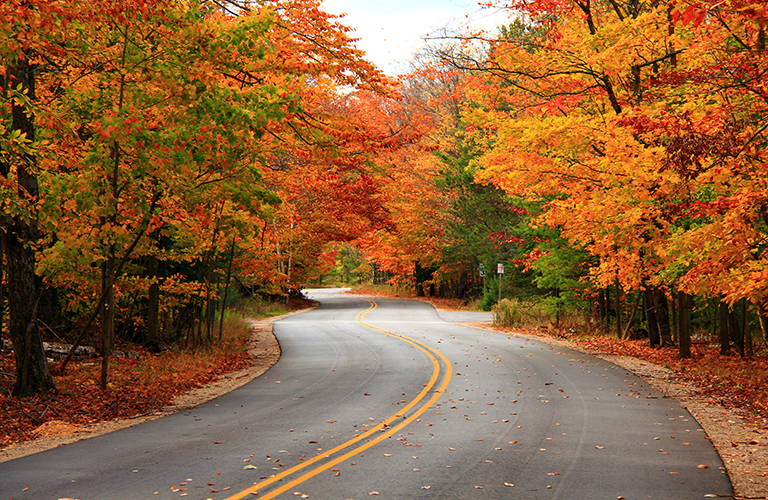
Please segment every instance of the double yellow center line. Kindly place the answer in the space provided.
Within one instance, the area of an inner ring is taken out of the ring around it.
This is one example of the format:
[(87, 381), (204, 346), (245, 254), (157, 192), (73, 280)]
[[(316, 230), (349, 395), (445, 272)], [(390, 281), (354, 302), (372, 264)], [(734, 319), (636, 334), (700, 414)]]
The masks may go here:
[[(272, 499), (323, 472), (370, 448), (397, 433), (415, 420), (434, 404), (445, 391), (452, 377), (452, 367), (448, 359), (435, 349), (417, 340), (364, 322), (366, 314), (378, 307), (375, 301), (369, 301), (371, 307), (357, 314), (356, 321), (367, 328), (401, 340), (412, 345), (424, 353), (433, 362), (433, 372), (429, 381), (415, 398), (399, 411), (376, 426), (344, 443), (256, 484), (249, 488), (227, 498), (226, 500), (238, 500), (250, 495), (256, 495), (259, 490), (307, 469), (303, 474), (276, 488), (258, 497), (259, 500), (267, 500)], [(440, 359), (442, 360), (445, 371), (442, 382), (429, 399), (424, 402), (439, 380), (441, 369)], [(421, 403), (424, 403), (408, 416), (408, 412)], [(361, 441), (365, 441), (354, 448), (348, 449)]]

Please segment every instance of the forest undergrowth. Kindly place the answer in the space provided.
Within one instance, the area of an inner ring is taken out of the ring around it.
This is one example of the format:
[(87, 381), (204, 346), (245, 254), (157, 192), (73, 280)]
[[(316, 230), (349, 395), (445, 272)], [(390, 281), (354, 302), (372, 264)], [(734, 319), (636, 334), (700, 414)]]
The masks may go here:
[(173, 404), (174, 397), (212, 382), (221, 376), (249, 366), (255, 360), (247, 351), (251, 328), (244, 320), (244, 315), (265, 317), (305, 307), (306, 301), (291, 301), (288, 305), (269, 307), (259, 304), (237, 307), (245, 315), (229, 314), (225, 317), (223, 340), (212, 345), (182, 348), (173, 347), (156, 354), (138, 346), (124, 345), (116, 346), (125, 355), (112, 357), (110, 361), (110, 381), (105, 391), (99, 388), (101, 358), (82, 359), (71, 362), (63, 375), (55, 375), (56, 390), (16, 399), (10, 395), (14, 380), (15, 363), (12, 349), (0, 350), (0, 448), (36, 438), (35, 430), (45, 423), (56, 420), (76, 425), (93, 424), (105, 421), (151, 415)]

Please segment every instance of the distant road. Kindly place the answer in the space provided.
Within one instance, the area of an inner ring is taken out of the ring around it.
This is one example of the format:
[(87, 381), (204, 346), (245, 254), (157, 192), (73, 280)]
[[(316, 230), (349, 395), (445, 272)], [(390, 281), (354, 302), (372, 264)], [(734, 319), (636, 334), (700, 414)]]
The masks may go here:
[(468, 321), (459, 314), (437, 312), (429, 305), (415, 301), (350, 296), (327, 290), (309, 290), (322, 307), (278, 321), (274, 328), (284, 354), (279, 362), (263, 376), (230, 393), (193, 410), (0, 465), (0, 499), (228, 499), (253, 498), (368, 499), (584, 499), (702, 499), (707, 494), (732, 495), (732, 489), (719, 458), (702, 429), (686, 411), (625, 370), (594, 357), (531, 340), (462, 326), (442, 320)]

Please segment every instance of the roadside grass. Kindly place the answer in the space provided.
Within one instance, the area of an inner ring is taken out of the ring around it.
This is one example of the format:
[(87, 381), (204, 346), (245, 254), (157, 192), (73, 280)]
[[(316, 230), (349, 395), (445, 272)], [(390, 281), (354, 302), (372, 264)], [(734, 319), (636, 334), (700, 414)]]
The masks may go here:
[(290, 305), (283, 302), (274, 301), (258, 298), (241, 298), (229, 306), (225, 314), (225, 322), (228, 316), (238, 314), (242, 317), (250, 317), (258, 319), (276, 316), (288, 313), (291, 309)]

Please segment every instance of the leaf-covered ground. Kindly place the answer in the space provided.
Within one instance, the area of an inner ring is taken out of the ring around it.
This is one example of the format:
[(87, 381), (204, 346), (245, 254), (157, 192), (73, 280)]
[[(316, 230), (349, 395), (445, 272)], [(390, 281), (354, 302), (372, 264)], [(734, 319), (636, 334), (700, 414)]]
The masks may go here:
[(647, 341), (629, 341), (603, 336), (594, 336), (589, 338), (571, 339), (584, 348), (604, 353), (633, 356), (665, 367), (674, 371), (677, 380), (694, 384), (715, 401), (727, 407), (739, 407), (761, 416), (768, 417), (768, 360), (763, 352), (749, 359), (735, 354), (729, 356), (721, 356), (716, 345), (700, 344), (692, 346), (692, 357), (688, 359), (678, 359), (676, 348), (657, 349), (650, 347)]
[(14, 363), (12, 351), (4, 350), (0, 357), (0, 448), (34, 438), (33, 431), (42, 424), (55, 420), (76, 424), (88, 424), (119, 418), (129, 418), (153, 412), (171, 404), (174, 397), (191, 389), (209, 383), (222, 374), (238, 370), (251, 362), (251, 356), (245, 352), (243, 341), (217, 349), (192, 351), (167, 351), (157, 355), (139, 350), (133, 358), (116, 358), (111, 362), (108, 388), (102, 391), (99, 387), (100, 359), (70, 363), (64, 376), (54, 376), (57, 389), (46, 394), (38, 394), (19, 399), (9, 396), (13, 383)]

